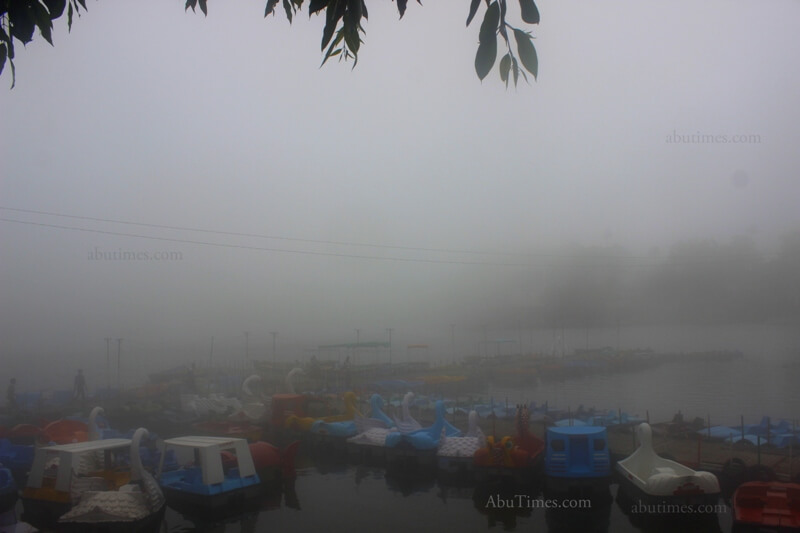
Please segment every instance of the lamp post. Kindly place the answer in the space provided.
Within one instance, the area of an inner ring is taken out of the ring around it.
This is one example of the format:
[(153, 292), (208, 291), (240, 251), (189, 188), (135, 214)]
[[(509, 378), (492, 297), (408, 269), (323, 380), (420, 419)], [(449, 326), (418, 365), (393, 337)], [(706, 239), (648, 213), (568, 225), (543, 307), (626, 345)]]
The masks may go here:
[(249, 360), (249, 331), (244, 331), (243, 333), (245, 337), (245, 363), (246, 365)]
[(455, 328), (455, 324), (451, 324), (451, 342), (452, 360), (452, 364), (455, 365), (455, 359), (456, 355), (455, 348), (455, 334), (454, 332)]
[(393, 329), (394, 328), (387, 328), (388, 335), (389, 349), (389, 364), (391, 368), (392, 362), (392, 344), (391, 337)]

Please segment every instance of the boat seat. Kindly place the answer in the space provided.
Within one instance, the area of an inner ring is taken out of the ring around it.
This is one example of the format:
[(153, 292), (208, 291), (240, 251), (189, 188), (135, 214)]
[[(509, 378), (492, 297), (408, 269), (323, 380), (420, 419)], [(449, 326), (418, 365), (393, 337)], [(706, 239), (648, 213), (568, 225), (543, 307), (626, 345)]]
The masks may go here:
[(651, 472), (651, 476), (654, 475), (664, 474), (671, 475), (676, 475), (676, 474), (675, 470), (671, 467), (655, 467)]
[(188, 484), (202, 484), (202, 472), (200, 468), (192, 468), (186, 470), (183, 477), (183, 481)]

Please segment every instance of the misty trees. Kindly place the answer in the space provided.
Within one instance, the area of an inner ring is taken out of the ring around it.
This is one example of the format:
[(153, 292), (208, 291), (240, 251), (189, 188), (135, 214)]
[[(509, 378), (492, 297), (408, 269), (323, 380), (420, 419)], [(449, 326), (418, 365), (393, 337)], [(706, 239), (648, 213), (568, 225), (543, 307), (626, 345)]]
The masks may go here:
[(627, 324), (707, 324), (780, 322), (800, 317), (800, 233), (786, 235), (776, 252), (769, 254), (760, 251), (752, 239), (739, 237), (723, 243), (712, 240), (693, 240), (675, 243), (664, 256), (635, 256), (620, 247), (573, 247), (564, 254), (569, 260), (545, 276), (545, 281), (537, 299), (541, 309), (539, 325), (547, 327), (611, 327), (619, 320)]
[[(531, 33), (513, 26), (508, 22), (508, 0), (484, 0), (485, 10), (479, 33), (479, 43), (475, 59), (475, 71), (482, 81), (496, 64), (499, 35), (507, 51), (499, 62), (499, 78), (508, 86), (510, 79), (517, 85), (520, 75), (527, 81), (526, 71), (536, 77), (538, 73), (538, 60)], [(86, 10), (85, 0), (0, 0), (0, 75), (8, 61), (11, 71), (13, 89), (15, 77), (15, 40), (25, 44), (32, 41), (36, 28), (44, 39), (52, 45), (53, 22), (67, 12), (67, 25), (70, 30), (74, 15)], [(367, 0), (309, 0), (307, 7), (308, 14), (324, 16), (326, 21), (323, 31), (321, 49), (324, 53), (322, 64), (334, 56), (346, 61), (352, 59), (355, 66), (365, 30), (361, 22), (368, 19)], [(303, 7), (303, 0), (266, 0), (265, 17), (276, 12), (280, 1), (289, 23)], [(529, 25), (539, 24), (540, 16), (534, 0), (517, 0), (520, 20)], [(208, 0), (186, 0), (184, 10), (200, 8), (204, 15), (208, 14)], [(470, 0), (466, 23), (468, 27), (481, 7), (481, 0)], [(395, 0), (401, 19), (406, 11), (408, 0)]]

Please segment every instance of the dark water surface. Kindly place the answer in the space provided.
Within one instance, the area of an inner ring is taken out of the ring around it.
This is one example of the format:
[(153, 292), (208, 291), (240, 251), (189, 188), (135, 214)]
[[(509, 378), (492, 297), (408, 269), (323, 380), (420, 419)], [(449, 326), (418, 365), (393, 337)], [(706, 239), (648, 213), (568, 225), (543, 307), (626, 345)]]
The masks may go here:
[[(386, 468), (351, 464), (317, 456), (299, 469), (293, 490), (265, 497), (260, 510), (216, 524), (194, 523), (171, 510), (167, 511), (165, 529), (172, 533), (193, 531), (214, 532), (308, 532), (312, 531), (359, 532), (411, 532), (418, 531), (467, 532), (506, 531), (563, 533), (594, 532), (729, 532), (731, 528), (731, 515), (728, 507), (721, 513), (697, 519), (675, 521), (653, 520), (642, 522), (623, 513), (623, 506), (615, 498), (617, 487), (612, 484), (606, 501), (592, 500), (590, 510), (548, 510), (537, 508), (534, 499), (543, 497), (538, 489), (498, 483), (471, 483), (455, 485), (430, 475), (387, 472)], [(507, 502), (523, 502), (511, 509), (498, 507), (501, 499)], [(499, 503), (492, 509), (492, 501)]]

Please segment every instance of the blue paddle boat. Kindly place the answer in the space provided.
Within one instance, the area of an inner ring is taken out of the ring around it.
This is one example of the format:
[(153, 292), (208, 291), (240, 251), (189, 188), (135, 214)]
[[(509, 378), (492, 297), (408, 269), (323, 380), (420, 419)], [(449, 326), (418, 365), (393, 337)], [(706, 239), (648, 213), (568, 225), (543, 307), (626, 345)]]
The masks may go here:
[(165, 471), (163, 459), (157, 472), (157, 478), (166, 498), (168, 506), (187, 516), (215, 519), (243, 512), (253, 507), (257, 508), (261, 491), (260, 480), (246, 439), (208, 436), (187, 436), (164, 440), (160, 446), (160, 457), (165, 458), (173, 450), (182, 467)]
[(548, 427), (546, 435), (545, 470), (545, 486), (548, 491), (557, 493), (561, 492), (603, 490), (607, 492), (611, 477), (611, 462), (606, 428), (599, 426), (569, 426), (565, 427)]
[(399, 431), (394, 431), (387, 434), (385, 438), (387, 466), (421, 466), (426, 465), (432, 467), (436, 465), (436, 453), (443, 434), (449, 437), (460, 437), (462, 432), (445, 420), (445, 408), (443, 400), (438, 400), (435, 404), (435, 411), (436, 417), (434, 422), (431, 426), (406, 433)]
[(11, 470), (0, 464), (0, 514), (14, 508), (18, 499), (17, 485), (12, 474)]

